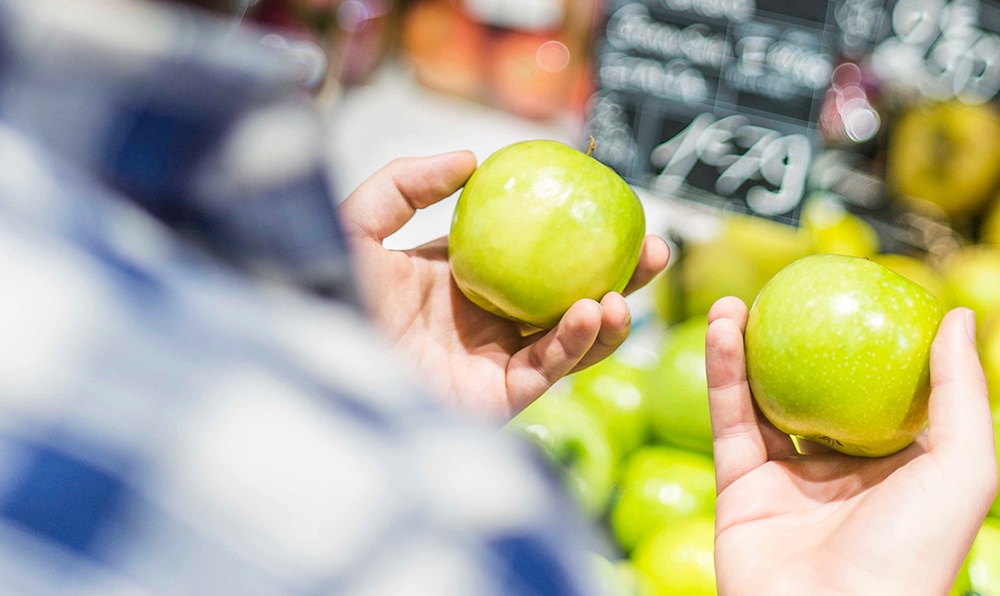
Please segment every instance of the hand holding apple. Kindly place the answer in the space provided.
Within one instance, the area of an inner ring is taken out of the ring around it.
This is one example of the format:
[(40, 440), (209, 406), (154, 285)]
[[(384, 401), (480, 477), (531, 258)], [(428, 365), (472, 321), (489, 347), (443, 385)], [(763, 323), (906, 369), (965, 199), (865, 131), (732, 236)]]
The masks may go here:
[(814, 593), (818, 582), (834, 593), (945, 594), (954, 585), (968, 551), (997, 490), (997, 474), (992, 425), (983, 375), (976, 353), (973, 315), (966, 309), (955, 309), (943, 319), (931, 349), (930, 371), (933, 387), (929, 401), (929, 430), (904, 450), (883, 458), (858, 458), (831, 451), (800, 457), (788, 436), (775, 428), (755, 406), (746, 377), (743, 334), (749, 312), (737, 299), (722, 299), (712, 308), (706, 342), (707, 369), (717, 489), (715, 561), (720, 594)]
[(540, 328), (552, 328), (575, 302), (581, 299), (599, 300), (609, 292), (623, 292), (640, 260), (645, 230), (645, 217), (641, 202), (626, 182), (612, 170), (586, 154), (559, 142), (538, 140), (518, 143), (501, 149), (485, 160), (467, 181), (455, 209), (449, 241), (449, 257), (456, 284), (471, 301), (495, 315)]
[(745, 332), (747, 374), (754, 398), (764, 415), (784, 433), (822, 443), (842, 453), (873, 457), (895, 453), (911, 443), (926, 423), (931, 344), (943, 314), (941, 302), (923, 287), (869, 260), (839, 255), (813, 255), (790, 264), (767, 283), (750, 310)]
[[(476, 168), (475, 156), (463, 151), (433, 157), (395, 160), (355, 190), (338, 208), (354, 259), (356, 277), (373, 319), (394, 343), (394, 347), (415, 362), (429, 384), (465, 411), (508, 417), (524, 408), (566, 373), (587, 367), (612, 353), (628, 335), (630, 322), (628, 307), (621, 294), (610, 292), (597, 299), (575, 301), (551, 331), (525, 336), (518, 324), (486, 312), (471, 302), (457, 289), (451, 274), (446, 237), (407, 251), (386, 250), (381, 241), (407, 223), (416, 211), (441, 200), (460, 189)], [(644, 239), (637, 267), (624, 289), (625, 294), (648, 283), (666, 265), (668, 250), (664, 240), (650, 236)]]

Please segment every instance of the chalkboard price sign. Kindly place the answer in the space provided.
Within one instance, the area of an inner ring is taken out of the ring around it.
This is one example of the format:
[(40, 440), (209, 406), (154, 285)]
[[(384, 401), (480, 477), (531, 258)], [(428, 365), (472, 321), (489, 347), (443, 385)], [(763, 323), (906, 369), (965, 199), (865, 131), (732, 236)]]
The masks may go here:
[(824, 93), (829, 84), (839, 42), (835, 0), (620, 0), (609, 2), (604, 36), (598, 47), (597, 91), (588, 123), (588, 132), (598, 140), (595, 155), (632, 183), (664, 196), (692, 199), (771, 218), (795, 221), (805, 190), (810, 163), (819, 148), (816, 122)]

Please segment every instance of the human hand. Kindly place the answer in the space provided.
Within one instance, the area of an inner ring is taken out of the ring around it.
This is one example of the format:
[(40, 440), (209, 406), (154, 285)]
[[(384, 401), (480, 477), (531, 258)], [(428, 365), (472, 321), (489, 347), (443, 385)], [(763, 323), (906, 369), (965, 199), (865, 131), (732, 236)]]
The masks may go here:
[(754, 405), (746, 378), (743, 337), (748, 311), (740, 300), (726, 297), (715, 304), (709, 315), (706, 352), (717, 488), (715, 564), (720, 595), (845, 594), (945, 595), (950, 590), (998, 488), (992, 424), (985, 383), (973, 340), (975, 323), (970, 310), (957, 308), (945, 316), (931, 349), (931, 389), (928, 429), (911, 446), (891, 456), (873, 459), (848, 456), (809, 443), (808, 455), (797, 454), (789, 437), (772, 426)]
[[(599, 302), (587, 299), (576, 302), (553, 329), (543, 333), (486, 312), (469, 301), (454, 284), (448, 260), (446, 237), (408, 251), (385, 250), (381, 242), (408, 222), (418, 210), (450, 196), (463, 185), (477, 166), (473, 153), (462, 151), (432, 157), (395, 160), (356, 189), (340, 206), (340, 215), (354, 256), (356, 276), (373, 319), (438, 389), (463, 410), (508, 418), (527, 406), (562, 376), (595, 363), (612, 353), (628, 336), (632, 319), (622, 293), (607, 293)], [(670, 253), (663, 239), (647, 235), (636, 271), (623, 294), (627, 294), (649, 282), (666, 264)]]

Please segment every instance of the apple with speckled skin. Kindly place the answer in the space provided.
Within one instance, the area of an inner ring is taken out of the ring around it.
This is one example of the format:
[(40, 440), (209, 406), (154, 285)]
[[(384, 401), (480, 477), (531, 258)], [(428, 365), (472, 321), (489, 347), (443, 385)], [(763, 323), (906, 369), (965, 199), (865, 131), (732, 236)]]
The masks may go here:
[(929, 393), (929, 352), (945, 310), (939, 300), (923, 287), (868, 259), (836, 255), (812, 255), (792, 263), (767, 283), (750, 310), (745, 333), (745, 350), (748, 379), (754, 397), (764, 415), (780, 430), (793, 436), (821, 443), (846, 454), (872, 457), (885, 456), (907, 447), (926, 424)]
[(586, 298), (599, 300), (608, 292), (624, 290), (638, 263), (645, 233), (645, 214), (637, 195), (618, 174), (583, 152), (554, 141), (537, 140), (518, 143), (499, 150), (484, 161), (468, 180), (456, 205), (449, 238), (449, 257), (456, 285), (473, 303), (494, 314), (540, 328), (552, 328), (575, 301)]

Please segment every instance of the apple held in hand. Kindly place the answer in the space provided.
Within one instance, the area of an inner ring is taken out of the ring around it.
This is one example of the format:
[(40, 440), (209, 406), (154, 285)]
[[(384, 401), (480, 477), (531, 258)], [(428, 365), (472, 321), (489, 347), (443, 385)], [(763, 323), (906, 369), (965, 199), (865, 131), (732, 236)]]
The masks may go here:
[(449, 240), (449, 255), (453, 275), (460, 290), (475, 304), (494, 314), (541, 328), (552, 328), (575, 301), (585, 298), (600, 300), (607, 292), (624, 290), (638, 263), (645, 233), (645, 215), (640, 201), (628, 184), (609, 168), (584, 153), (560, 143), (540, 140), (518, 143), (499, 150), (483, 162), (466, 183), (455, 209)]
[(923, 287), (869, 260), (837, 255), (813, 255), (799, 260), (782, 270), (764, 287), (750, 311), (745, 334), (747, 373), (753, 395), (765, 416), (784, 433), (821, 443), (846, 454), (875, 457), (891, 454), (909, 445), (926, 423), (929, 392), (929, 349), (945, 312), (939, 300)]

